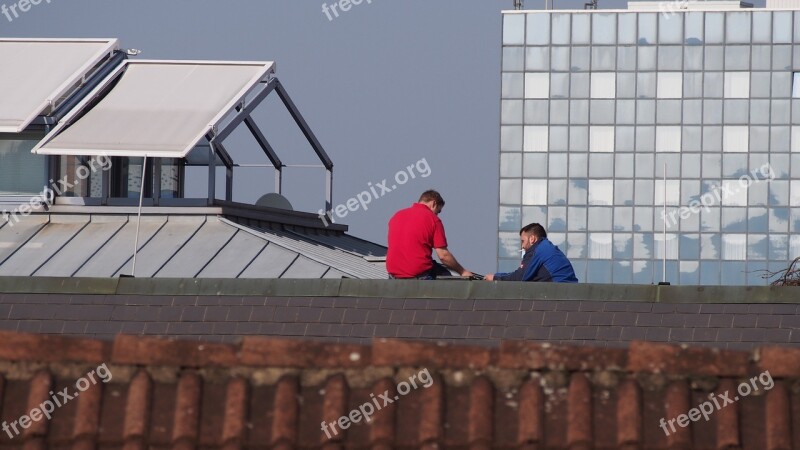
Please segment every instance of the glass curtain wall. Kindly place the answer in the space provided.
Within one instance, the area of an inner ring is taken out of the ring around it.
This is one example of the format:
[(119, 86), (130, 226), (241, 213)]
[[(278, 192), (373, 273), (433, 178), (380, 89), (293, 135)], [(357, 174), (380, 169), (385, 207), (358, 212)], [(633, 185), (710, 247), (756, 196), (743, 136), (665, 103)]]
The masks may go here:
[(673, 13), (556, 11), (504, 14), (502, 74), (498, 259), (501, 272), (516, 269), (520, 257), (518, 231), (525, 224), (536, 221), (546, 226), (550, 239), (570, 257), (581, 282), (648, 283), (662, 281), (662, 258), (666, 257), (667, 280), (675, 284), (765, 284), (757, 270), (785, 268), (800, 252), (800, 101), (793, 97), (800, 89), (792, 83), (800, 64), (800, 12), (752, 10), (717, 12), (694, 11)]

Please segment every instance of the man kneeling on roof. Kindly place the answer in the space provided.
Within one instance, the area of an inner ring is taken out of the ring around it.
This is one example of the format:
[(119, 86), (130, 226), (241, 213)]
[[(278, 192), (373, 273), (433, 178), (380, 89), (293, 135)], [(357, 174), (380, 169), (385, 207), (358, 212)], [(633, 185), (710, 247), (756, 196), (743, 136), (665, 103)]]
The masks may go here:
[(498, 273), (486, 276), (484, 280), (511, 281), (557, 282), (566, 283), (578, 283), (573, 267), (568, 259), (560, 249), (549, 241), (544, 227), (536, 222), (523, 227), (520, 231), (521, 246), (525, 253), (518, 269), (510, 273)]

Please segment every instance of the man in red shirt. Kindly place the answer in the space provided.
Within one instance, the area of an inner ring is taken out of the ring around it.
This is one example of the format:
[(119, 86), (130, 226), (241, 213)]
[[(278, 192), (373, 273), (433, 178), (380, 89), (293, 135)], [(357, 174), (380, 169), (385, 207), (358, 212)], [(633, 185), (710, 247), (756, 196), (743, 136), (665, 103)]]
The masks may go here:
[[(449, 268), (462, 276), (473, 276), (472, 272), (465, 270), (448, 250), (444, 227), (438, 216), (446, 203), (438, 191), (430, 190), (423, 193), (417, 202), (409, 208), (398, 211), (389, 221), (388, 244), (386, 263), (387, 270), (392, 278), (405, 279), (413, 278), (422, 279), (434, 279), (438, 276), (450, 276)], [(434, 248), (442, 264), (436, 263), (430, 256)]]

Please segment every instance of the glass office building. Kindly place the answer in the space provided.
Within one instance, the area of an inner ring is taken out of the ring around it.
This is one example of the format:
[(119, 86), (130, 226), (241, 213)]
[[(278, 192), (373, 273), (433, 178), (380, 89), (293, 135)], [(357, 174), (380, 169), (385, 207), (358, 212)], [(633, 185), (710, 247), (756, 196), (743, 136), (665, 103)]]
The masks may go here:
[(638, 3), (636, 10), (542, 11), (504, 11), (503, 22), (498, 262), (500, 271), (515, 270), (520, 260), (519, 229), (530, 221), (545, 224), (550, 237), (570, 258), (581, 282), (650, 283), (661, 281), (666, 257), (666, 280), (674, 284), (767, 284), (758, 271), (784, 269), (800, 252), (800, 85), (795, 71), (800, 72), (800, 11), (740, 8), (737, 1), (720, 10), (703, 10), (703, 2), (692, 2), (689, 10), (658, 9), (655, 3)]

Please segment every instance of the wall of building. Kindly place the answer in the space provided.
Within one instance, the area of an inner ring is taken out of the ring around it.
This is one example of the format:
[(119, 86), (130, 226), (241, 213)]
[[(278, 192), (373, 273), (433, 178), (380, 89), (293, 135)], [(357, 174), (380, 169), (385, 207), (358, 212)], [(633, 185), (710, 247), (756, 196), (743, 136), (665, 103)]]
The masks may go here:
[(800, 343), (800, 288), (712, 288), (651, 286), (569, 285), (520, 283), (391, 281), (385, 280), (202, 280), (0, 278), (0, 329), (4, 330), (112, 339), (118, 333), (231, 342), (245, 336), (260, 335), (366, 344), (374, 338), (398, 338), (496, 346), (504, 339), (620, 347), (637, 340), (694, 344), (732, 349), (751, 349), (768, 344), (787, 345)]
[(531, 221), (546, 224), (550, 238), (568, 254), (582, 282), (647, 283), (661, 281), (664, 255), (668, 282), (684, 284), (766, 284), (758, 270), (784, 268), (800, 249), (800, 143), (800, 88), (794, 85), (796, 69), (800, 68), (800, 11), (752, 10), (732, 11), (668, 11), (646, 13), (589, 11), (505, 12), (503, 36), (498, 260), (502, 270), (513, 270), (519, 262), (518, 229)]

